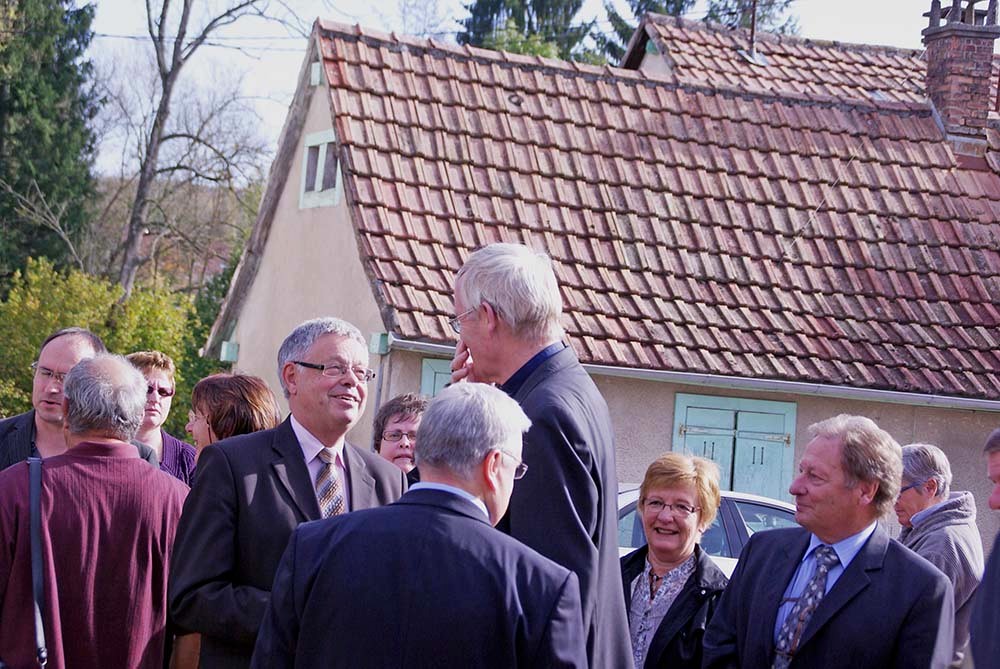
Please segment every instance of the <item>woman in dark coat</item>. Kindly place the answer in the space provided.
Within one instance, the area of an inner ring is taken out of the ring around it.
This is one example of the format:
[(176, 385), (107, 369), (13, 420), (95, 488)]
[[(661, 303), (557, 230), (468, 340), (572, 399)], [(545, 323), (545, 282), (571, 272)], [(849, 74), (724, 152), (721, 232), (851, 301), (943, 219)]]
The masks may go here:
[(729, 580), (698, 545), (701, 536), (714, 520), (720, 504), (718, 467), (712, 461), (672, 452), (660, 457), (649, 466), (641, 486), (638, 509), (648, 544), (620, 559), (635, 669), (697, 669), (701, 663), (702, 637), (720, 596)]

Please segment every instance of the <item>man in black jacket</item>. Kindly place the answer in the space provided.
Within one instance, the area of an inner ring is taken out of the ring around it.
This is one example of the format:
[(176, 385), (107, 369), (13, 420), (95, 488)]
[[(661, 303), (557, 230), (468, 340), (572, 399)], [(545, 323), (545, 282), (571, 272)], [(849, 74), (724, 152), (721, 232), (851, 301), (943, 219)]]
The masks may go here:
[[(63, 429), (63, 398), (62, 383), (67, 372), (80, 361), (108, 351), (103, 342), (95, 333), (83, 328), (69, 327), (57, 331), (48, 336), (40, 347), (38, 358), (32, 365), (34, 372), (32, 392), (32, 410), (0, 421), (0, 471), (33, 455), (44, 458), (64, 453), (67, 449)], [(147, 446), (139, 446), (140, 456), (157, 465), (155, 454)]]
[(452, 366), (452, 379), (495, 383), (519, 403), (533, 424), (524, 439), (525, 460), (532, 462), (532, 469), (514, 491), (508, 512), (497, 527), (573, 572), (579, 577), (589, 664), (594, 668), (630, 666), (632, 661), (617, 550), (617, 487), (613, 429), (606, 402), (565, 341), (560, 322), (562, 302), (550, 258), (519, 244), (492, 244), (471, 254), (455, 279), (453, 328), (460, 336)]

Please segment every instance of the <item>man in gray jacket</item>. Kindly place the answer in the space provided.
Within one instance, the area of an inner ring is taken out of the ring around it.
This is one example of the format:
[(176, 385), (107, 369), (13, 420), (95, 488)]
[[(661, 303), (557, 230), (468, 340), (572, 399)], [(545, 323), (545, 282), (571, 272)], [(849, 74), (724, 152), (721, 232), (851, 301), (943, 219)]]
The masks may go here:
[(954, 587), (955, 633), (954, 653), (951, 666), (960, 668), (969, 643), (969, 620), (973, 605), (973, 597), (983, 576), (984, 564), (982, 540), (976, 524), (976, 507), (973, 495), (967, 491), (950, 491), (952, 476), (950, 464), (945, 454), (936, 446), (925, 444), (910, 444), (902, 448), (903, 469), (900, 492), (894, 507), (898, 519), (903, 528), (899, 538), (901, 543), (932, 563), (948, 577)]

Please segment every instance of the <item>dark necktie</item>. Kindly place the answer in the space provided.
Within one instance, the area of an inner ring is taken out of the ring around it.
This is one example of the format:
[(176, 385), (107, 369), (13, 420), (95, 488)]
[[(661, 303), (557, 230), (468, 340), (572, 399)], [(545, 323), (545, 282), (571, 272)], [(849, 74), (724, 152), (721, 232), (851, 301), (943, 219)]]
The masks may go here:
[(318, 454), (324, 465), (316, 479), (315, 488), (322, 519), (343, 513), (345, 509), (344, 497), (340, 483), (335, 470), (335, 456), (331, 450), (323, 448)]
[(771, 669), (784, 669), (788, 667), (797, 649), (803, 633), (811, 617), (826, 593), (827, 576), (831, 568), (839, 562), (837, 554), (830, 546), (822, 545), (815, 549), (816, 566), (814, 573), (781, 626), (777, 638), (776, 653)]

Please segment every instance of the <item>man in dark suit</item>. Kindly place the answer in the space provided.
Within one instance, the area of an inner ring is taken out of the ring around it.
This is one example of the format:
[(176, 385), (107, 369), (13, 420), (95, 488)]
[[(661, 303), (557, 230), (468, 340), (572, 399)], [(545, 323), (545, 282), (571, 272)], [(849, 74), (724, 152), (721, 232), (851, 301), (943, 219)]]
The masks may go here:
[(275, 429), (225, 439), (201, 451), (196, 477), (178, 529), (169, 594), (171, 613), (177, 625), (188, 632), (201, 632), (201, 669), (248, 666), (261, 620), (268, 604), (274, 573), (293, 529), (302, 522), (389, 503), (398, 499), (407, 486), (402, 472), (379, 456), (346, 443), (345, 435), (363, 414), (371, 372), (364, 338), (354, 326), (333, 317), (301, 323), (284, 341), (277, 355), (281, 381), (292, 414)]
[(417, 456), (422, 478), (396, 504), (304, 525), (295, 531), (276, 575), (272, 597), (256, 646), (252, 666), (261, 669), (293, 667), (365, 667), (495, 669), (586, 667), (586, 655), (576, 575), (491, 527), (504, 513), (515, 482), (528, 468), (521, 458), (521, 436), (531, 423), (514, 401), (492, 386), (469, 383), (446, 388), (430, 404), (418, 430)]
[(810, 426), (811, 437), (789, 491), (796, 497), (796, 519), (802, 527), (756, 533), (744, 548), (734, 574), (705, 633), (703, 667), (844, 669), (945, 668), (951, 660), (954, 606), (950, 581), (935, 567), (891, 538), (877, 521), (889, 511), (899, 492), (901, 447), (868, 418), (843, 415)]
[[(998, 535), (985, 568), (984, 574), (976, 595), (970, 623), (970, 647), (976, 669), (1000, 669), (1000, 535)], [(987, 461), (987, 475), (994, 487), (988, 501), (989, 507), (995, 511), (1000, 511), (1000, 428), (993, 431), (987, 439), (984, 450)]]
[(518, 486), (511, 499), (509, 511), (497, 527), (575, 573), (579, 579), (590, 667), (628, 667), (632, 661), (620, 572), (617, 539), (617, 486), (613, 429), (605, 401), (569, 346), (563, 342), (561, 297), (549, 257), (520, 245), (495, 243), (472, 253), (456, 277), (452, 326), (460, 336), (452, 366), (452, 380), (495, 382), (519, 403), (533, 424), (524, 439), (525, 458), (532, 463), (532, 472)]
[[(34, 372), (32, 387), (32, 410), (0, 421), (0, 471), (31, 456), (45, 458), (66, 453), (67, 447), (63, 427), (63, 380), (70, 369), (82, 360), (107, 352), (104, 342), (91, 331), (78, 327), (69, 327), (57, 331), (48, 336), (41, 345), (38, 357), (32, 365)], [(155, 453), (149, 447), (137, 445), (141, 457), (157, 465)]]

